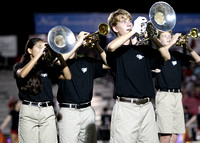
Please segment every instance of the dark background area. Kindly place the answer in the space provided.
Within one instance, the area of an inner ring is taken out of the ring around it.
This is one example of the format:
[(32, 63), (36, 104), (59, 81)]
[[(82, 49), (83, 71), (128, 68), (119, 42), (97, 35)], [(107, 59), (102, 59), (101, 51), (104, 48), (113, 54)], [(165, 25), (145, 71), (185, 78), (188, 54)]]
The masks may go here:
[[(19, 35), (34, 34), (34, 24), (33, 19), (34, 13), (56, 13), (79, 12), (110, 12), (114, 11), (119, 8), (127, 9), (130, 13), (148, 13), (151, 6), (158, 1), (154, 0), (131, 0), (133, 1), (125, 0), (118, 0), (112, 1), (106, 0), (84, 0), (80, 1), (72, 0), (73, 1), (65, 0), (56, 0), (48, 1), (40, 0), (10, 1), (6, 1), (2, 2), (0, 10), (0, 19), (1, 17), (0, 25), (0, 35), (9, 34), (15, 34)], [(200, 8), (198, 0), (166, 0), (166, 2), (172, 6), (176, 13), (195, 13), (200, 12)]]
[[(65, 0), (55, 0), (51, 1), (43, 0), (35, 0), (15, 1), (11, 1), (7, 0), (7, 1), (2, 2), (0, 10), (0, 35), (17, 35), (18, 39), (18, 56), (22, 55), (24, 51), (24, 46), (30, 34), (34, 34), (34, 14), (37, 13), (69, 13), (67, 12), (79, 13), (83, 12), (84, 13), (96, 12), (105, 13), (109, 13), (118, 9), (119, 8), (125, 9), (131, 13), (148, 13), (152, 5), (159, 0), (117, 0), (113, 1), (105, 0), (85, 0), (80, 1), (72, 0), (73, 1)], [(171, 5), (171, 6), (175, 11), (175, 13), (200, 13), (200, 8), (198, 0), (166, 0), (165, 2)]]

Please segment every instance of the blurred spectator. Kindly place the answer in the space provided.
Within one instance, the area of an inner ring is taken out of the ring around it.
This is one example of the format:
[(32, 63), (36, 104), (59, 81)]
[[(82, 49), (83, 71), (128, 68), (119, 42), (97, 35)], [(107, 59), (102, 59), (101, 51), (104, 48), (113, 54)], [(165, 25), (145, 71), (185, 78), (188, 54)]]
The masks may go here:
[(186, 104), (184, 107), (184, 115), (185, 123), (190, 120), (190, 119), (192, 116), (192, 115), (188, 110), (188, 106)]
[(19, 117), (19, 113), (21, 102), (20, 100), (17, 100), (13, 102), (13, 108), (9, 113), (5, 119), (0, 127), (0, 130), (3, 131), (6, 126), (7, 126), (10, 121), (12, 121), (11, 124), (10, 133), (11, 143), (18, 143), (18, 127)]
[(11, 96), (7, 104), (9, 111), (13, 110), (14, 105), (13, 107), (13, 105), (16, 100), (17, 99), (13, 96)]
[(188, 121), (186, 123), (186, 128), (190, 127), (191, 124), (196, 122), (196, 140), (200, 141), (200, 104), (198, 107), (198, 113), (192, 116), (192, 118)]
[[(192, 115), (188, 110), (188, 108), (185, 104), (184, 109), (184, 115), (185, 123), (190, 120), (190, 119), (192, 116)], [(190, 141), (189, 132), (188, 134), (188, 129), (186, 129), (185, 134), (183, 136), (185, 142), (188, 141)]]
[(110, 115), (109, 111), (107, 107), (104, 107), (103, 110), (103, 112), (101, 116), (101, 124), (98, 130), (99, 138), (99, 140), (106, 141), (104, 142), (109, 141), (110, 137), (110, 131), (111, 117), (111, 113)]
[(101, 117), (101, 121), (102, 121), (101, 125), (104, 126), (110, 127), (108, 126), (110, 126), (111, 118), (111, 114), (109, 112), (108, 108), (106, 107), (103, 108), (103, 113)]
[(193, 88), (186, 92), (184, 92), (184, 95), (182, 100), (183, 104), (183, 105), (188, 107), (188, 111), (192, 114), (195, 115), (193, 114), (197, 114), (198, 110), (198, 106), (200, 105), (200, 101), (199, 97), (197, 97), (198, 95), (196, 94), (198, 91), (196, 87), (193, 87)]

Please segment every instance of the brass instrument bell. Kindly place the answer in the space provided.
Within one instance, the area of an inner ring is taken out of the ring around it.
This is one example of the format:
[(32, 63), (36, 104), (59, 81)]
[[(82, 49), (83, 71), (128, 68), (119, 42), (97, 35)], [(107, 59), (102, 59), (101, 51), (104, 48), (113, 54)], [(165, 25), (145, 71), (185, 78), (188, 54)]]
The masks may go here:
[(61, 25), (62, 26), (56, 26), (51, 29), (48, 33), (48, 35), (47, 39), (50, 46), (56, 53), (58, 53), (62, 54), (70, 52), (74, 47), (76, 39), (75, 40), (75, 36), (74, 34), (70, 29), (66, 27)]
[(189, 37), (191, 37), (195, 39), (199, 37), (200, 35), (199, 30), (196, 28), (192, 28), (190, 31), (190, 33), (185, 35), (181, 36), (178, 41), (177, 41), (175, 45), (178, 46), (184, 47), (183, 46), (183, 45), (188, 43)]
[(176, 23), (176, 15), (174, 10), (168, 3), (161, 1), (154, 3), (151, 7), (149, 13), (149, 18), (152, 23), (156, 29), (163, 31), (169, 31), (173, 29)]
[(151, 38), (157, 35), (158, 34), (158, 30), (163, 31), (169, 31), (173, 29), (176, 23), (176, 15), (174, 10), (168, 3), (161, 1), (154, 3), (151, 7), (149, 11), (149, 19), (150, 19), (146, 24), (146, 29), (142, 34), (144, 38), (139, 40), (138, 43), (139, 44), (144, 43)]
[(48, 33), (47, 40), (48, 44), (46, 44), (46, 54), (44, 56), (45, 61), (51, 66), (52, 66), (57, 62), (58, 58), (58, 54), (64, 54), (69, 52), (74, 48), (76, 39), (75, 38), (74, 33), (68, 28), (64, 26), (54, 26)]
[(86, 46), (90, 48), (92, 48), (95, 44), (95, 42), (99, 40), (99, 38), (98, 34), (100, 34), (104, 36), (106, 36), (110, 31), (110, 30), (109, 26), (105, 23), (100, 23), (98, 27), (98, 31), (97, 31), (94, 33), (89, 35), (84, 39), (85, 41), (83, 44), (84, 47), (86, 47)]

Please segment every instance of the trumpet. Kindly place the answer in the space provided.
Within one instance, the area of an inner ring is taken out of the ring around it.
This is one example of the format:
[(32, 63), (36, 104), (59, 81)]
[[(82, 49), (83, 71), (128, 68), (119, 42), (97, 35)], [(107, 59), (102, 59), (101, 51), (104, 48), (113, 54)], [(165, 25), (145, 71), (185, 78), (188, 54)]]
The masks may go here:
[(200, 35), (199, 30), (196, 28), (192, 28), (189, 33), (189, 34), (184, 35), (178, 38), (180, 39), (174, 44), (177, 46), (183, 47), (183, 45), (188, 43), (189, 39), (189, 37), (191, 37), (195, 39), (199, 37)]
[(176, 23), (176, 15), (174, 10), (168, 3), (161, 1), (154, 3), (151, 7), (149, 11), (149, 18), (150, 20), (146, 23), (142, 24), (146, 27), (146, 29), (140, 36), (140, 37), (144, 37), (139, 39), (138, 44), (144, 43), (150, 39), (148, 38), (151, 38), (157, 35), (158, 34), (158, 30), (163, 31), (169, 31), (173, 29)]
[(86, 47), (86, 46), (90, 48), (92, 48), (95, 44), (95, 42), (99, 40), (99, 38), (98, 34), (100, 34), (104, 36), (106, 36), (110, 31), (110, 30), (109, 26), (105, 23), (100, 23), (98, 27), (98, 31), (97, 31), (94, 33), (89, 35), (84, 39), (85, 41), (83, 44), (84, 47)]

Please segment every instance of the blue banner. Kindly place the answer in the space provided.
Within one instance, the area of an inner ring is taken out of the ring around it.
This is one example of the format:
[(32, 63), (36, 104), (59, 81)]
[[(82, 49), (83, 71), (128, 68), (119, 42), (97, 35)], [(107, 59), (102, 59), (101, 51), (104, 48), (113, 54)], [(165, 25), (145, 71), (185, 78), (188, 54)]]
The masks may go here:
[(107, 13), (73, 13), (55, 14), (48, 14), (38, 13), (40, 14), (35, 14), (35, 33), (38, 34), (44, 34), (48, 33), (49, 30), (55, 26), (60, 25), (66, 26), (67, 27), (75, 33), (79, 33), (81, 31), (94, 32), (98, 30), (98, 25), (103, 22), (107, 23), (107, 19), (108, 15)]
[(189, 31), (193, 28), (198, 28), (200, 31), (200, 13), (186, 13), (182, 14), (177, 14), (176, 24), (173, 30), (175, 32), (185, 33), (189, 33)]
[[(107, 23), (107, 19), (110, 13), (37, 13), (34, 15), (35, 29), (35, 34), (47, 34), (50, 29), (58, 25), (63, 25), (67, 27), (73, 31), (71, 32), (78, 33), (81, 31), (94, 32), (98, 30), (98, 25), (103, 22)], [(200, 27), (200, 13), (185, 13), (183, 14), (179, 13), (177, 14), (176, 15), (176, 24), (173, 30), (174, 33), (178, 32), (183, 33), (189, 33), (190, 30), (195, 27), (199, 29)], [(145, 16), (148, 20), (148, 14), (140, 13), (132, 14), (133, 18), (135, 19), (139, 16)]]

